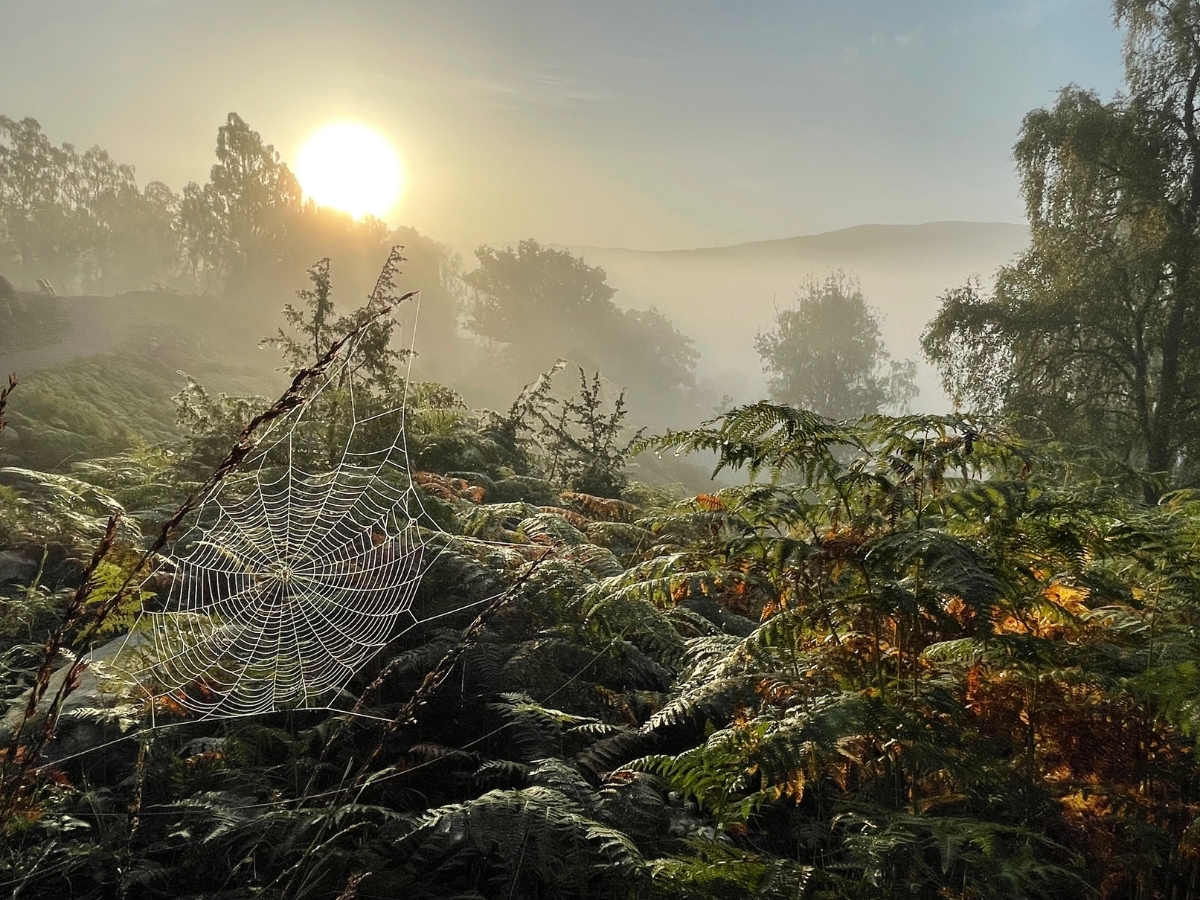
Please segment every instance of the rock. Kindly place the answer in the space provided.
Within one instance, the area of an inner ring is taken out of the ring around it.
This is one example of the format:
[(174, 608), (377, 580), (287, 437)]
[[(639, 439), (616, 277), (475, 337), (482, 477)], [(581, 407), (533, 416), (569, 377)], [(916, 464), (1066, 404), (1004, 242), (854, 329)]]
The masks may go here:
[(40, 560), (42, 571), (42, 584), (53, 591), (62, 587), (76, 588), (82, 583), (85, 566), (81, 561), (70, 556), (70, 551), (66, 546), (58, 542), (49, 542), (44, 549), (44, 558)]
[(52, 588), (63, 588), (76, 589), (83, 584), (86, 566), (82, 561), (74, 558), (67, 558), (56, 570), (53, 577)]
[(36, 541), (28, 540), (19, 543), (11, 548), (24, 558), (39, 564), (45, 552), (45, 545)]
[[(127, 689), (134, 697), (111, 692), (112, 685), (129, 680), (126, 666), (139, 659), (139, 650), (147, 640), (146, 633), (135, 633), (117, 637), (87, 654), (88, 664), (80, 675), (75, 689), (69, 692), (62, 706), (54, 738), (44, 749), (42, 762), (53, 763), (86, 751), (97, 750), (121, 736), (116, 722), (102, 721), (86, 712), (106, 709), (141, 698), (131, 687)], [(16, 729), (22, 725), (29, 695), (27, 691), (12, 702), (0, 721), (0, 746), (10, 741)], [(65, 663), (52, 674), (45, 694), (36, 713), (38, 720), (46, 714), (52, 701), (65, 681), (71, 666)], [(128, 756), (136, 751), (136, 743), (122, 742), (120, 752)], [(118, 667), (117, 658), (123, 651), (129, 654)]]
[(38, 568), (37, 564), (19, 552), (11, 551), (0, 551), (0, 587), (12, 585), (28, 586), (35, 576)]
[(69, 557), (69, 552), (66, 546), (56, 541), (51, 541), (44, 545), (39, 558), (44, 576), (57, 571)]
[(40, 586), (49, 590), (65, 588), (73, 589), (82, 585), (86, 566), (81, 560), (71, 555), (71, 550), (64, 544), (54, 541), (44, 544), (32, 541), (27, 541), (0, 552), (0, 586), (11, 585), (29, 586), (37, 579)]

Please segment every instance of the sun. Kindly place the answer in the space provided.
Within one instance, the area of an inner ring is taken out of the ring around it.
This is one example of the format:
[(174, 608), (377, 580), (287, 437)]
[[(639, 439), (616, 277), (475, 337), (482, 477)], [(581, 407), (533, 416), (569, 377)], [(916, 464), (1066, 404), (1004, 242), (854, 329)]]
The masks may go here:
[(340, 209), (358, 219), (367, 214), (381, 217), (395, 204), (403, 185), (403, 173), (399, 158), (387, 140), (365, 125), (347, 122), (326, 125), (311, 135), (304, 143), (297, 158), (296, 174), (304, 193), (318, 204)]

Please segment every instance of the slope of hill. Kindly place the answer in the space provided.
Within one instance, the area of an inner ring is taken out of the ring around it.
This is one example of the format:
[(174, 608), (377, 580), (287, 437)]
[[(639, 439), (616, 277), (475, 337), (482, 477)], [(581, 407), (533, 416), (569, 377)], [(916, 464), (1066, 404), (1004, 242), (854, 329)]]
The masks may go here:
[(58, 370), (71, 362), (107, 354), (126, 354), (144, 359), (160, 357), (163, 363), (180, 369), (199, 364), (203, 373), (217, 377), (219, 390), (250, 390), (262, 376), (278, 381), (283, 377), (273, 373), (278, 357), (257, 351), (257, 343), (272, 321), (265, 312), (249, 310), (246, 306), (208, 297), (162, 291), (137, 291), (114, 296), (21, 297), (12, 305), (9, 317), (0, 319), (10, 331), (0, 343), (0, 371), (28, 375), (37, 371)]
[(865, 225), (822, 234), (712, 248), (678, 251), (649, 251), (575, 246), (568, 249), (607, 271), (610, 283), (619, 289), (616, 302), (631, 308), (655, 306), (695, 341), (701, 353), (700, 373), (717, 394), (727, 393), (742, 401), (760, 397), (765, 382), (754, 346), (755, 335), (770, 327), (775, 308), (793, 301), (798, 287), (809, 277), (822, 278), (839, 268), (860, 280), (867, 299), (885, 315), (883, 334), (893, 355), (918, 360), (920, 393), (916, 408), (940, 412), (947, 404), (934, 371), (920, 358), (919, 335), (936, 310), (938, 295), (977, 274), (986, 284), (998, 268), (1024, 249), (1029, 238), (1026, 226), (1001, 223), (939, 222), (920, 225)]
[(24, 295), (0, 307), (0, 373), (16, 372), (21, 382), (8, 410), (10, 426), (0, 438), (0, 465), (16, 464), (58, 470), (78, 458), (116, 453), (140, 441), (154, 443), (175, 434), (175, 407), (170, 398), (185, 386), (184, 370), (216, 391), (238, 394), (263, 394), (284, 382), (276, 354), (257, 350), (258, 337), (267, 332), (264, 315), (257, 316), (237, 305), (215, 299), (161, 291), (143, 291), (114, 296), (47, 297)]

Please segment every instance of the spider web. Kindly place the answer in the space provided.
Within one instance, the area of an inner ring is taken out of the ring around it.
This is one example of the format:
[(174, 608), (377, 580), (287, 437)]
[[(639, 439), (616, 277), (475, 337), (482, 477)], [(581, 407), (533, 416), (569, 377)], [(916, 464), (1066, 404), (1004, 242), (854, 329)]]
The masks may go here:
[[(417, 521), (423, 510), (409, 471), (405, 426), (407, 393), (400, 406), (360, 417), (357, 403), (362, 393), (353, 364), (353, 345), (304, 405), (272, 423), (250, 457), (199, 501), (188, 526), (144, 585), (166, 599), (143, 612), (118, 654), (117, 668), (148, 693), (166, 696), (185, 711), (204, 717), (255, 715), (284, 709), (321, 708), (395, 635), (397, 623), (406, 615), (417, 621), (410, 609), (425, 567), (427, 543)], [(335, 387), (349, 407), (349, 433), (335, 465), (321, 466), (312, 438), (330, 426), (314, 410), (329, 411), (317, 400)], [(361, 447), (382, 435), (386, 438), (378, 450)]]

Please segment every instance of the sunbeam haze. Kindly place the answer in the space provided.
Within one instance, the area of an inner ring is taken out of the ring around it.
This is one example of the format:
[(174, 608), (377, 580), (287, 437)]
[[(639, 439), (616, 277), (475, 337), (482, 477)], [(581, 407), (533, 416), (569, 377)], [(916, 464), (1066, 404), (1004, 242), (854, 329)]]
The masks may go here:
[(611, 0), (341, 0), (0, 0), (0, 889), (24, 900), (391, 900), (867, 900), (1200, 900), (1200, 0)]

